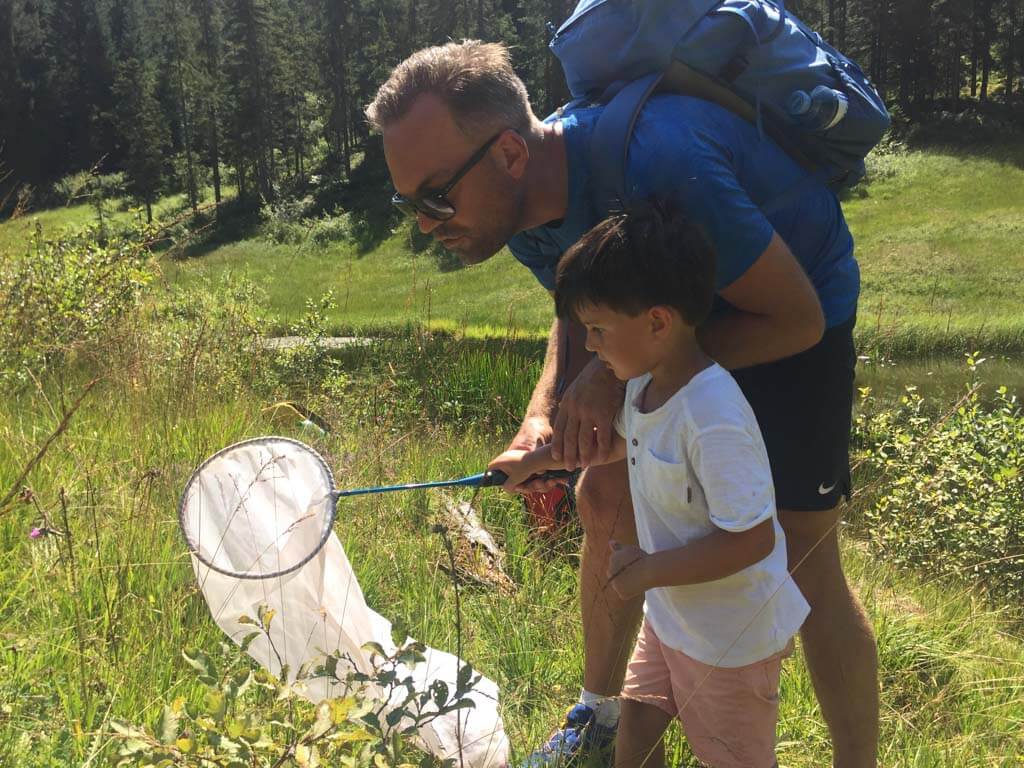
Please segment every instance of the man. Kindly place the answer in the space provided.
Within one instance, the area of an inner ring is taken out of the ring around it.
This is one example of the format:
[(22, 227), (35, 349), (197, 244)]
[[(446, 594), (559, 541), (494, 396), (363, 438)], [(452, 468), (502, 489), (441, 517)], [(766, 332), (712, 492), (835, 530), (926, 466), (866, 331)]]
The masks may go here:
[[(801, 168), (744, 121), (716, 105), (681, 95), (658, 95), (647, 103), (637, 121), (629, 146), (626, 187), (634, 198), (671, 197), (702, 226), (718, 250), (717, 313), (700, 329), (701, 344), (710, 356), (734, 373), (757, 416), (769, 452), (781, 522), (787, 537), (790, 568), (812, 611), (801, 632), (804, 653), (833, 742), (835, 767), (875, 766), (878, 728), (877, 653), (870, 624), (843, 576), (837, 539), (838, 504), (849, 491), (848, 445), (855, 357), (851, 340), (860, 281), (851, 238), (834, 194), (812, 181), (796, 186), (805, 176)], [(505, 245), (551, 291), (558, 257), (607, 213), (591, 206), (589, 140), (601, 107), (587, 107), (540, 122), (532, 113), (524, 85), (513, 72), (504, 46), (469, 41), (420, 50), (396, 68), (366, 112), (372, 126), (382, 134), (386, 159), (396, 190), (394, 203), (417, 217), (419, 226), (470, 265), (491, 257)], [(561, 730), (527, 760), (527, 765), (565, 764), (565, 758), (611, 738), (617, 717), (617, 696), (642, 610), (640, 599), (623, 601), (605, 587), (610, 540), (636, 543), (624, 463), (586, 469), (579, 482), (577, 502), (585, 534), (580, 578), (585, 654), (583, 694)], [(522, 424), (509, 448), (530, 449), (547, 441), (568, 469), (602, 460), (609, 450), (613, 417), (622, 404), (623, 386), (600, 361), (584, 351), (582, 328), (568, 321), (553, 323), (545, 365)], [(758, 208), (789, 189), (800, 190), (768, 217)]]

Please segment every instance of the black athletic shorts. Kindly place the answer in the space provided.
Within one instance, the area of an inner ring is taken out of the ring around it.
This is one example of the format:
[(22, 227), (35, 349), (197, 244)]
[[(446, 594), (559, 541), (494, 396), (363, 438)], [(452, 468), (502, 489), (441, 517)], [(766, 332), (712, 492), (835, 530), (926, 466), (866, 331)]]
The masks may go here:
[(843, 496), (848, 498), (851, 491), (849, 451), (856, 357), (853, 341), (854, 316), (844, 323), (827, 329), (818, 344), (802, 353), (770, 363), (733, 371), (733, 375), (753, 408), (765, 441), (773, 475), (778, 510), (823, 511), (835, 507)]

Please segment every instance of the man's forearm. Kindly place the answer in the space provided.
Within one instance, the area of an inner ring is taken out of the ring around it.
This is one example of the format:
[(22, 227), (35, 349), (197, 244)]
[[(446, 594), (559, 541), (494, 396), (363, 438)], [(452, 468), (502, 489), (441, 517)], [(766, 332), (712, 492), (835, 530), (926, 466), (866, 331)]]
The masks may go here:
[(531, 397), (524, 419), (537, 418), (551, 419), (557, 407), (556, 385), (558, 362), (561, 350), (562, 336), (561, 320), (555, 319), (549, 337), (543, 369)]

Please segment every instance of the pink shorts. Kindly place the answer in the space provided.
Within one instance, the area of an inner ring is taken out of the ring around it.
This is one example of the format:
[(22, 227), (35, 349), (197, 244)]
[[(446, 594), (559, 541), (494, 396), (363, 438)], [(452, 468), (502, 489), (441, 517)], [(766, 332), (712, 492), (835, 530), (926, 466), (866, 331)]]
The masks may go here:
[(621, 698), (656, 706), (679, 720), (692, 750), (699, 759), (713, 768), (770, 768), (777, 763), (774, 751), (779, 698), (778, 693), (782, 659), (792, 653), (792, 642), (781, 652), (761, 661), (738, 668), (711, 667), (661, 643), (650, 624), (645, 620), (627, 670)]

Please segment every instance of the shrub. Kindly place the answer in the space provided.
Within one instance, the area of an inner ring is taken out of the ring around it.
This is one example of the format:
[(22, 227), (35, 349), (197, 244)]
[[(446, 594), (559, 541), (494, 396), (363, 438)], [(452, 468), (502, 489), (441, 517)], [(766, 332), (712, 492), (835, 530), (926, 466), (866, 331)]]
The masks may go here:
[(63, 358), (68, 352), (100, 338), (139, 303), (143, 288), (153, 277), (149, 251), (145, 244), (145, 229), (107, 239), (95, 227), (55, 240), (46, 240), (38, 226), (30, 247), (0, 266), (0, 381), (22, 381)]
[[(974, 381), (950, 412), (936, 416), (933, 405), (909, 386), (895, 409), (871, 413), (871, 392), (862, 391), (866, 411), (856, 420), (856, 438), (866, 446), (866, 463), (881, 489), (866, 513), (874, 546), (897, 563), (980, 584), (993, 598), (1019, 605), (1024, 596), (1024, 414), (1017, 399), (1002, 386), (991, 403), (979, 397), (979, 388)], [(973, 371), (980, 362), (974, 354), (967, 359)]]
[(264, 205), (260, 212), (262, 224), (261, 231), (266, 238), (278, 244), (286, 244), (297, 245), (306, 241), (310, 232), (310, 224), (304, 221), (304, 214), (309, 201), (304, 199), (293, 199), (284, 200), (271, 204)]
[(310, 228), (310, 233), (313, 243), (319, 246), (324, 246), (333, 242), (343, 241), (351, 237), (351, 220), (347, 213), (332, 215), (324, 214), (320, 219), (314, 220)]
[[(425, 646), (412, 640), (389, 654), (376, 642), (364, 646), (373, 666), (370, 674), (357, 672), (350, 658), (336, 651), (302, 666), (288, 684), (264, 669), (253, 669), (250, 661), (241, 659), (221, 673), (210, 656), (197, 648), (182, 651), (205, 691), (200, 705), (179, 697), (166, 706), (151, 730), (115, 720), (111, 726), (121, 743), (118, 766), (164, 765), (205, 767), (213, 765), (268, 768), (285, 765), (308, 766), (340, 764), (360, 768), (414, 767), (412, 759), (423, 768), (453, 768), (455, 760), (439, 761), (409, 746), (418, 728), (445, 714), (474, 706), (468, 695), (481, 679), (468, 664), (461, 667), (453, 692), (443, 681), (436, 681), (425, 690), (417, 690), (410, 668), (425, 661)], [(243, 650), (262, 634), (276, 653), (268, 630), (275, 612), (262, 605), (257, 618), (243, 616), (239, 620), (256, 628), (240, 643)], [(323, 679), (339, 697), (324, 700), (315, 706), (297, 696), (307, 684)], [(367, 696), (377, 690), (380, 700)], [(284, 666), (281, 677), (291, 678)], [(226, 653), (238, 657), (226, 646)]]
[(48, 193), (43, 196), (40, 202), (45, 205), (68, 205), (89, 200), (97, 196), (105, 200), (126, 196), (126, 175), (122, 172), (101, 175), (91, 171), (78, 171), (64, 177), (53, 184)]

